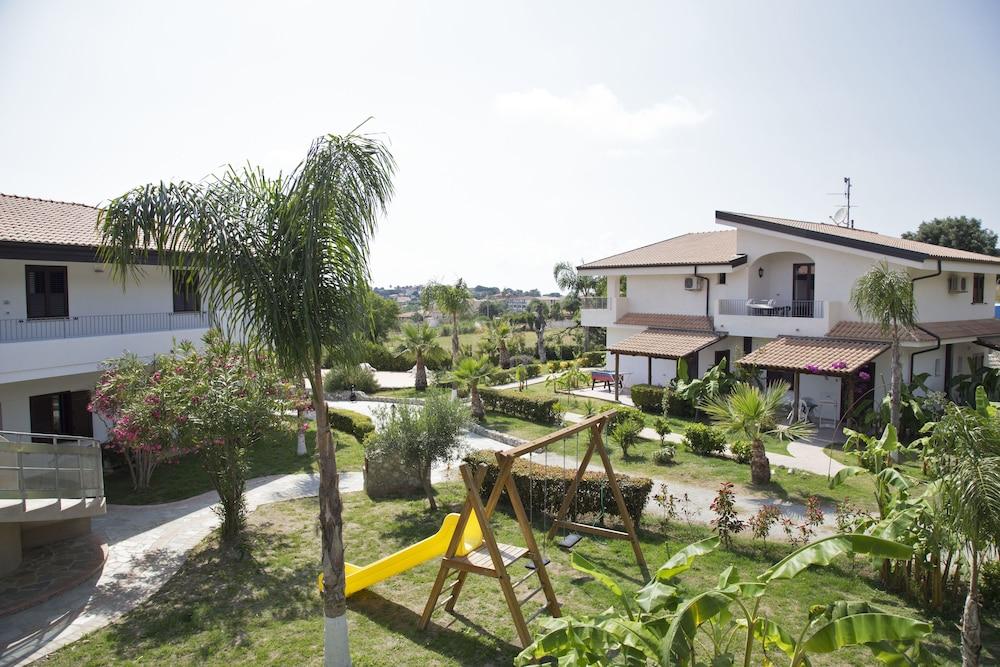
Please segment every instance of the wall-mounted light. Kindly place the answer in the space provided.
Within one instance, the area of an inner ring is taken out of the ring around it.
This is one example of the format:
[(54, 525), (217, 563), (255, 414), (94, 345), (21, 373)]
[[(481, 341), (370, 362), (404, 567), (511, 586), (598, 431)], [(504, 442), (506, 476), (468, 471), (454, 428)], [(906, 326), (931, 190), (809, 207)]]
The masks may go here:
[(764, 269), (763, 267), (759, 267), (757, 273), (759, 278), (762, 278), (764, 274)]

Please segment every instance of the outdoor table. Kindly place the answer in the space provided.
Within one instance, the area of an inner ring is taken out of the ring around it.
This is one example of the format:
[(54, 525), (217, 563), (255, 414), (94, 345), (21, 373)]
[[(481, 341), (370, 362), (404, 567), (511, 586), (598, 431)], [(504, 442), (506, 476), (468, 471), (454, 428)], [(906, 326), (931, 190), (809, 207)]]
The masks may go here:
[[(591, 371), (592, 386), (592, 390), (595, 388), (597, 383), (603, 383), (605, 388), (606, 389), (611, 390), (611, 383), (615, 381), (616, 377), (614, 372), (605, 369)], [(617, 374), (617, 383), (620, 389), (623, 387), (623, 374)]]

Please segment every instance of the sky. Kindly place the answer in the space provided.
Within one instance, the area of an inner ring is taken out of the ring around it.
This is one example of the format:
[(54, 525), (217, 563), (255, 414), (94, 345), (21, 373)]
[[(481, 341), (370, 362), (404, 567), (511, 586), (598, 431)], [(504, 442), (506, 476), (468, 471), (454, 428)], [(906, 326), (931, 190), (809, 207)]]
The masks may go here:
[(78, 2), (0, 1), (0, 192), (98, 205), (139, 184), (164, 180), (199, 180), (228, 164), (250, 162), (272, 172), (294, 169), (315, 136), (361, 128), (387, 141), (398, 165), (394, 198), (372, 244), (371, 274), (375, 285), (418, 284), (430, 279), (551, 291), (555, 262), (589, 260), (684, 233), (714, 229), (717, 209), (826, 222), (840, 204), (844, 176), (852, 177), (856, 226), (896, 235), (934, 217), (970, 214), (1000, 229), (1000, 2), (933, 2), (493, 2)]

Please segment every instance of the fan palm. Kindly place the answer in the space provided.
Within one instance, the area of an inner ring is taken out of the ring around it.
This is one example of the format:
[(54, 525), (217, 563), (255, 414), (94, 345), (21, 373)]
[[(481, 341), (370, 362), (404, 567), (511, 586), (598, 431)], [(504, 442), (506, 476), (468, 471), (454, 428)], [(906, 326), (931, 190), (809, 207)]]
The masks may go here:
[(478, 389), (480, 383), (488, 380), (495, 368), (486, 356), (463, 358), (453, 370), (451, 374), (452, 379), (458, 383), (467, 386), (469, 390), (470, 404), (473, 417), (480, 421), (484, 418), (485, 412)]
[(454, 285), (448, 285), (433, 283), (429, 284), (425, 290), (425, 300), (435, 303), (440, 310), (451, 317), (452, 329), (452, 367), (456, 364), (460, 354), (459, 335), (459, 318), (468, 312), (472, 295), (463, 280), (459, 278)]
[(409, 353), (415, 356), (415, 390), (420, 391), (426, 390), (427, 386), (426, 360), (429, 356), (445, 352), (437, 340), (437, 332), (425, 323), (419, 324), (405, 324), (402, 331), (403, 337), (398, 348), (399, 353)]
[(512, 327), (509, 321), (505, 319), (489, 320), (486, 326), (486, 340), (490, 348), (497, 351), (499, 358), (499, 364), (501, 368), (506, 369), (510, 367), (510, 353), (507, 344), (511, 338), (513, 331)]
[(861, 317), (877, 323), (882, 333), (891, 341), (890, 423), (899, 431), (902, 379), (902, 369), (900, 349), (900, 341), (909, 329), (916, 326), (917, 312), (911, 277), (906, 272), (892, 270), (884, 261), (861, 276), (853, 286), (850, 297), (852, 306)]
[(328, 135), (314, 140), (302, 162), (291, 173), (270, 177), (254, 167), (230, 168), (208, 181), (149, 184), (136, 188), (111, 201), (98, 220), (102, 259), (111, 266), (113, 276), (124, 284), (142, 272), (141, 264), (159, 262), (175, 269), (197, 270), (211, 310), (225, 313), (250, 343), (269, 348), (290, 376), (308, 378), (315, 407), (320, 471), (320, 519), (322, 531), (326, 665), (349, 665), (341, 508), (336, 461), (324, 399), (321, 366), (324, 347), (336, 350), (368, 328), (368, 243), (393, 193), (394, 160), (382, 141), (352, 132), (344, 136)]
[(811, 422), (801, 421), (790, 424), (781, 424), (777, 417), (790, 386), (783, 382), (772, 383), (763, 389), (744, 381), (734, 384), (732, 392), (727, 395), (717, 395), (701, 402), (699, 408), (730, 436), (744, 438), (752, 443), (751, 480), (753, 484), (765, 484), (771, 481), (770, 462), (766, 455), (763, 440), (766, 435), (782, 439), (792, 439), (811, 435), (815, 429)]

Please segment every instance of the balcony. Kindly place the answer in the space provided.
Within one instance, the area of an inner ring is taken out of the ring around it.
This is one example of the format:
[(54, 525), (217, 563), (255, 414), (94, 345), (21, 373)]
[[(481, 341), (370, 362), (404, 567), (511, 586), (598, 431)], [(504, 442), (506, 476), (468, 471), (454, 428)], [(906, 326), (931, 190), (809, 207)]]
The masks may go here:
[(757, 317), (789, 317), (824, 318), (824, 301), (799, 301), (789, 300), (721, 299), (719, 303), (718, 314)]
[(154, 332), (175, 331), (208, 328), (212, 321), (211, 314), (204, 312), (169, 312), (165, 313), (141, 313), (90, 315), (63, 318), (19, 319), (0, 319), (0, 343), (7, 343), (77, 338)]
[(613, 325), (617, 319), (627, 312), (628, 308), (627, 297), (581, 297), (581, 325), (591, 327), (607, 327)]
[(605, 296), (586, 296), (580, 298), (580, 305), (581, 309), (596, 310), (604, 310), (608, 308), (608, 298)]
[(719, 299), (717, 303), (714, 321), (717, 330), (726, 332), (731, 335), (770, 338), (786, 335), (795, 336), (824, 336), (829, 329), (831, 307), (839, 304), (822, 301), (781, 300), (775, 299)]

